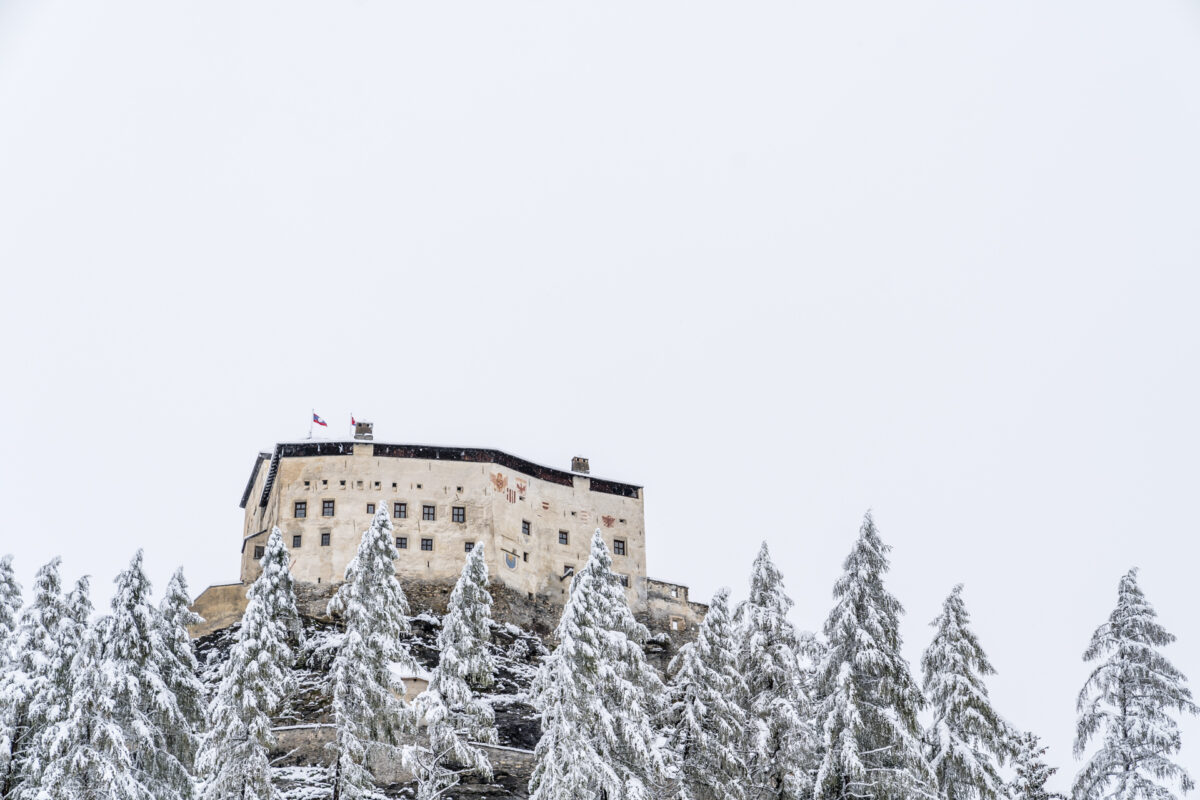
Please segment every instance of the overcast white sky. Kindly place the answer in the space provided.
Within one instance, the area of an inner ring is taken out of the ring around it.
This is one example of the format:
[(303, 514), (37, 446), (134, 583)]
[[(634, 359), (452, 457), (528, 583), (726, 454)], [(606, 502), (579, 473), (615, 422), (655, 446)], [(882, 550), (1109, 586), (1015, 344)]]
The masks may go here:
[[(700, 601), (726, 583), (741, 595), (757, 543), (766, 538), (786, 575), (801, 628), (818, 629), (863, 510), (871, 506), (895, 557), (889, 584), (908, 608), (903, 634), (914, 668), (944, 594), (959, 581), (999, 675), (990, 683), (997, 705), (1015, 723), (1043, 735), (1064, 789), (1076, 768), (1069, 752), (1085, 642), (1113, 605), (1119, 575), (1138, 564), (1146, 593), (1180, 641), (1168, 654), (1200, 681), (1197, 489), (1199, 485), (1200, 7), (1195, 2), (1084, 0), (772, 2), (232, 2), (0, 0), (0, 268), (3, 276), (0, 495), (0, 551), (14, 551), (22, 580), (58, 552), (68, 579), (89, 571), (106, 603), (112, 576), (142, 546), (158, 588), (182, 561), (195, 590), (237, 578), (242, 489), (258, 449), (305, 434), (313, 407), (339, 432), (351, 411), (375, 420), (380, 439), (495, 447), (560, 467), (585, 454), (599, 475), (645, 484), (650, 574), (690, 584)], [(1200, 773), (1200, 725), (1187, 723), (1182, 761)]]

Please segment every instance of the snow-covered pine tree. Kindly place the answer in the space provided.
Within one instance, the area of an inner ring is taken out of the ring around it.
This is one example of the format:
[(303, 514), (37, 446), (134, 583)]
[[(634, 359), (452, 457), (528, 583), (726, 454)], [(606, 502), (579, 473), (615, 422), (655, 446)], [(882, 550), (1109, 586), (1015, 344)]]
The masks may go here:
[(899, 615), (904, 611), (898, 600), (884, 588), (883, 577), (889, 567), (887, 553), (869, 511), (834, 589), (835, 604), (823, 629), (829, 647), (818, 670), (820, 759), (815, 788), (817, 800), (908, 800), (937, 797), (936, 776), (924, 755), (916, 713), (925, 701), (900, 650)]
[(493, 775), (487, 754), (472, 743), (495, 744), (497, 740), (494, 712), (490, 704), (474, 695), (472, 690), (490, 689), (495, 679), (495, 667), (489, 648), (492, 598), (488, 590), (488, 571), (482, 544), (477, 543), (468, 555), (461, 574), (453, 590), (438, 638), (439, 660), (427, 688), (414, 702), (417, 718), (425, 723), (427, 746), (405, 748), (405, 757), (418, 777), (418, 800), (431, 800), (444, 795), (469, 774), (488, 782)]
[(139, 548), (127, 569), (118, 574), (102, 668), (110, 674), (117, 723), (121, 728), (135, 771), (135, 777), (156, 800), (186, 800), (193, 795), (194, 783), (188, 768), (176, 756), (168, 742), (192, 735), (191, 727), (165, 677), (163, 655), (167, 647), (162, 637), (163, 623), (157, 607), (152, 603), (151, 586), (143, 568), (143, 553)]
[(89, 627), (73, 662), (74, 685), (66, 718), (51, 729), (47, 737), (50, 762), (41, 780), (37, 800), (157, 800), (156, 795), (147, 787), (144, 774), (127, 747), (126, 733), (119, 719), (126, 716), (116, 692), (119, 671), (111, 669), (107, 657), (112, 635), (112, 618), (105, 616)]
[(815, 762), (815, 745), (809, 700), (804, 689), (805, 673), (799, 660), (800, 640), (787, 615), (793, 604), (784, 590), (782, 575), (772, 560), (764, 541), (753, 564), (749, 597), (737, 609), (739, 636), (737, 652), (738, 668), (744, 678), (747, 693), (742, 696), (747, 720), (743, 742), (750, 774), (748, 797), (760, 800), (781, 800), (805, 797), (810, 793)]
[(197, 675), (198, 667), (187, 626), (202, 622), (202, 617), (190, 610), (191, 601), (182, 568), (178, 568), (171, 578), (159, 607), (160, 614), (162, 647), (158, 653), (164, 682), (175, 698), (179, 713), (187, 725), (172, 728), (167, 739), (168, 751), (190, 772), (194, 771), (194, 762), (199, 742), (198, 732), (204, 722), (204, 688)]
[(6, 658), (8, 642), (15, 629), (22, 602), (22, 592), (20, 584), (16, 580), (12, 564), (13, 556), (5, 555), (0, 560), (0, 665), (4, 664)]
[(571, 592), (556, 631), (557, 647), (542, 662), (529, 690), (534, 705), (541, 715), (542, 735), (535, 749), (535, 765), (529, 786), (530, 800), (560, 800), (566, 798), (617, 800), (642, 800), (665, 792), (670, 775), (669, 755), (651, 721), (663, 712), (664, 687), (655, 671), (646, 664), (641, 646), (649, 631), (634, 619), (617, 576), (611, 570), (612, 561), (600, 530), (595, 530), (588, 564), (572, 578)]
[(56, 557), (39, 569), (35, 577), (30, 602), (22, 611), (10, 643), (11, 658), (0, 677), (0, 797), (14, 797), (23, 788), (26, 778), (34, 768), (29, 760), (52, 721), (46, 715), (47, 705), (38, 701), (45, 695), (55, 692), (58, 687), (53, 686), (61, 623), (65, 613), (59, 570), (61, 559)]
[(1047, 748), (1040, 745), (1038, 736), (1030, 732), (1026, 732), (1017, 740), (1015, 754), (1013, 758), (1014, 777), (1007, 787), (1007, 800), (1067, 800), (1065, 795), (1051, 791), (1045, 786), (1057, 769), (1047, 765), (1043, 759)]
[(374, 746), (398, 747), (399, 737), (415, 728), (412, 707), (395, 694), (403, 689), (391, 670), (416, 670), (416, 664), (403, 639), (410, 633), (407, 599), (395, 573), (394, 560), (399, 556), (393, 545), (393, 528), (383, 502), (370, 527), (363, 534), (355, 558), (346, 566), (345, 580), (328, 606), (329, 613), (340, 618), (345, 626), (341, 644), (332, 666), (329, 686), (336, 737), (328, 746), (334, 756), (333, 800), (357, 800), (373, 795), (374, 780), (365, 762), (369, 749)]
[(228, 658), (221, 670), (221, 679), (207, 707), (208, 730), (202, 739), (196, 767), (203, 778), (201, 796), (206, 800), (270, 800), (276, 796), (270, 782), (268, 751), (275, 743), (270, 721), (295, 688), (292, 669), (295, 659), (290, 628), (298, 616), (288, 554), (279, 528), (273, 528), (260, 561), (261, 572), (247, 593), (248, 603)]
[(970, 626), (970, 617), (962, 598), (962, 587), (959, 583), (945, 599), (941, 612), (932, 624), (936, 631), (933, 640), (923, 655), (924, 691), (933, 709), (933, 721), (925, 733), (928, 759), (937, 776), (939, 788), (945, 800), (994, 800), (1004, 794), (1004, 784), (998, 768), (1013, 752), (1015, 733), (993, 708), (983, 677), (996, 673)]
[(1079, 715), (1075, 748), (1077, 758), (1085, 752), (1093, 736), (1102, 735), (1101, 748), (1094, 753), (1076, 777), (1072, 790), (1073, 800), (1142, 800), (1169, 800), (1175, 796), (1167, 784), (1174, 781), (1184, 793), (1195, 786), (1184, 768), (1169, 759), (1181, 749), (1181, 738), (1176, 721), (1169, 712), (1195, 714), (1199, 711), (1181, 673), (1158, 649), (1175, 641), (1175, 636), (1164, 629), (1137, 583), (1137, 569), (1132, 569), (1119, 582), (1117, 605), (1106, 622), (1097, 628), (1083, 657), (1085, 661), (1104, 659), (1091, 674), (1080, 693), (1077, 705)]
[(741, 705), (747, 693), (745, 682), (737, 664), (737, 636), (728, 602), (729, 590), (723, 587), (714, 596), (694, 641), (685, 645), (670, 663), (669, 670), (672, 677), (668, 691), (669, 707), (666, 716), (669, 739), (679, 770), (678, 799), (747, 800), (749, 775), (743, 752), (747, 725), (746, 714)]
[(75, 657), (82, 646), (88, 630), (88, 623), (93, 609), (90, 597), (90, 579), (83, 575), (62, 599), (62, 614), (54, 631), (53, 658), (49, 671), (49, 678), (42, 692), (35, 696), (30, 705), (30, 718), (39, 721), (40, 732), (30, 738), (29, 747), (22, 765), (22, 784), (8, 796), (13, 800), (32, 800), (37, 797), (46, 770), (52, 758), (51, 749), (55, 729), (67, 716), (76, 681)]

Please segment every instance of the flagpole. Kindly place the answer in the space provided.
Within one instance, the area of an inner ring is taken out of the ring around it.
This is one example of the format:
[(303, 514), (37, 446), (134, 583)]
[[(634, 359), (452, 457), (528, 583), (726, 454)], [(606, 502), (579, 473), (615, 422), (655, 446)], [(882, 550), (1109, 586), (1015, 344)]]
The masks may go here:
[(315, 409), (310, 409), (310, 427), (308, 437), (310, 441), (312, 439), (313, 427), (313, 420), (315, 416)]

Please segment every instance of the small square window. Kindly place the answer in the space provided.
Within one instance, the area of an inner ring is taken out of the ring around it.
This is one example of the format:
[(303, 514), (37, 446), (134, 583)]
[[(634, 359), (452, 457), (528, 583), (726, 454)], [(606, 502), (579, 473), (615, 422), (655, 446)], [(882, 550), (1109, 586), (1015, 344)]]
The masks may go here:
[(356, 482), (356, 488), (361, 490), (363, 487), (363, 481), (360, 480)]
[(452, 508), (452, 521), (456, 523), (465, 523), (465, 507), (460, 507), (456, 506)]
[(431, 505), (422, 505), (422, 519), (426, 521), (435, 521), (435, 506)]
[(522, 524), (521, 528), (523, 534), (527, 535), (531, 535), (531, 525), (530, 521), (522, 520)]
[(523, 552), (523, 560), (524, 562), (528, 562), (528, 558), (529, 554), (528, 552)]
[(397, 488), (397, 483), (395, 482), (393, 482), (391, 488), (394, 490), (398, 489)]
[(421, 483), (419, 483), (415, 485), (417, 489), (422, 489), (423, 487)]
[(408, 549), (408, 541), (407, 537), (403, 536), (397, 536), (395, 539), (397, 549)]
[(305, 518), (306, 516), (307, 503), (304, 501), (297, 501), (294, 505), (294, 516), (297, 518)]
[(335, 500), (322, 500), (322, 516), (329, 517), (333, 517), (335, 514)]
[(423, 551), (433, 551), (433, 540), (430, 538), (422, 538), (421, 540), (420, 549)]
[(465, 552), (471, 552), (474, 546), (474, 542), (464, 542), (464, 548)]
[(564, 565), (564, 569), (562, 577), (564, 579), (573, 576), (575, 573), (575, 569), (574, 565)]
[(394, 502), (393, 516), (396, 518), (407, 518), (407, 504), (402, 502)]
[(374, 503), (368, 503), (366, 506), (366, 513), (371, 515), (375, 514), (375, 510), (376, 508)]
[(461, 486), (457, 486), (456, 488), (456, 492), (459, 493), (460, 493), (463, 491), (463, 487)]
[(374, 484), (374, 488), (376, 489), (380, 489), (381, 485), (381, 481), (375, 481)]
[(625, 518), (621, 518), (618, 520), (620, 524), (624, 524), (626, 523), (626, 519)]
[(670, 630), (675, 631), (680, 631), (684, 630), (684, 622), (682, 618), (676, 617), (670, 617)]
[(672, 597), (674, 598), (678, 598), (678, 588), (674, 587), (672, 587), (671, 592)]
[(330, 546), (331, 534), (330, 532), (322, 532), (320, 535), (320, 542), (321, 546)]
[(613, 551), (615, 555), (622, 556), (626, 556), (626, 541), (621, 539), (614, 539), (613, 544)]
[(254, 546), (253, 556), (255, 560), (261, 560), (264, 556), (265, 550), (264, 546)]
[(321, 482), (323, 487), (328, 486), (328, 480), (323, 478)]
[(310, 487), (310, 481), (307, 480), (303, 482), (306, 489)]
[(346, 484), (346, 481), (344, 480), (340, 480), (339, 482), (341, 487), (344, 488), (345, 488)]
[(292, 540), (292, 548), (301, 548), (302, 537), (301, 535), (293, 535)]
[(569, 535), (568, 531), (560, 530), (558, 534), (558, 542), (563, 545), (569, 544)]
[(622, 574), (618, 576), (622, 586), (628, 588), (629, 584), (629, 576)]

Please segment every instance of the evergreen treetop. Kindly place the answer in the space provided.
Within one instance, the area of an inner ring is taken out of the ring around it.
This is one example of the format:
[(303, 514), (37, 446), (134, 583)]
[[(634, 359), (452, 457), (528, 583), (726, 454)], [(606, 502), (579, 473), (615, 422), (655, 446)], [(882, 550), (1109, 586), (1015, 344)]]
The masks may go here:
[(1083, 657), (1085, 661), (1100, 660), (1081, 690), (1077, 704), (1079, 715), (1075, 745), (1076, 757), (1083, 755), (1093, 737), (1100, 735), (1100, 748), (1089, 758), (1075, 780), (1072, 793), (1075, 800), (1142, 800), (1172, 800), (1175, 796), (1167, 784), (1175, 782), (1184, 793), (1194, 787), (1193, 780), (1183, 767), (1170, 759), (1182, 748), (1177, 722), (1169, 713), (1196, 714), (1198, 710), (1183, 674), (1158, 650), (1176, 640), (1157, 620), (1157, 615), (1137, 583), (1137, 569), (1132, 569), (1119, 581), (1117, 605), (1106, 622), (1097, 627)]

